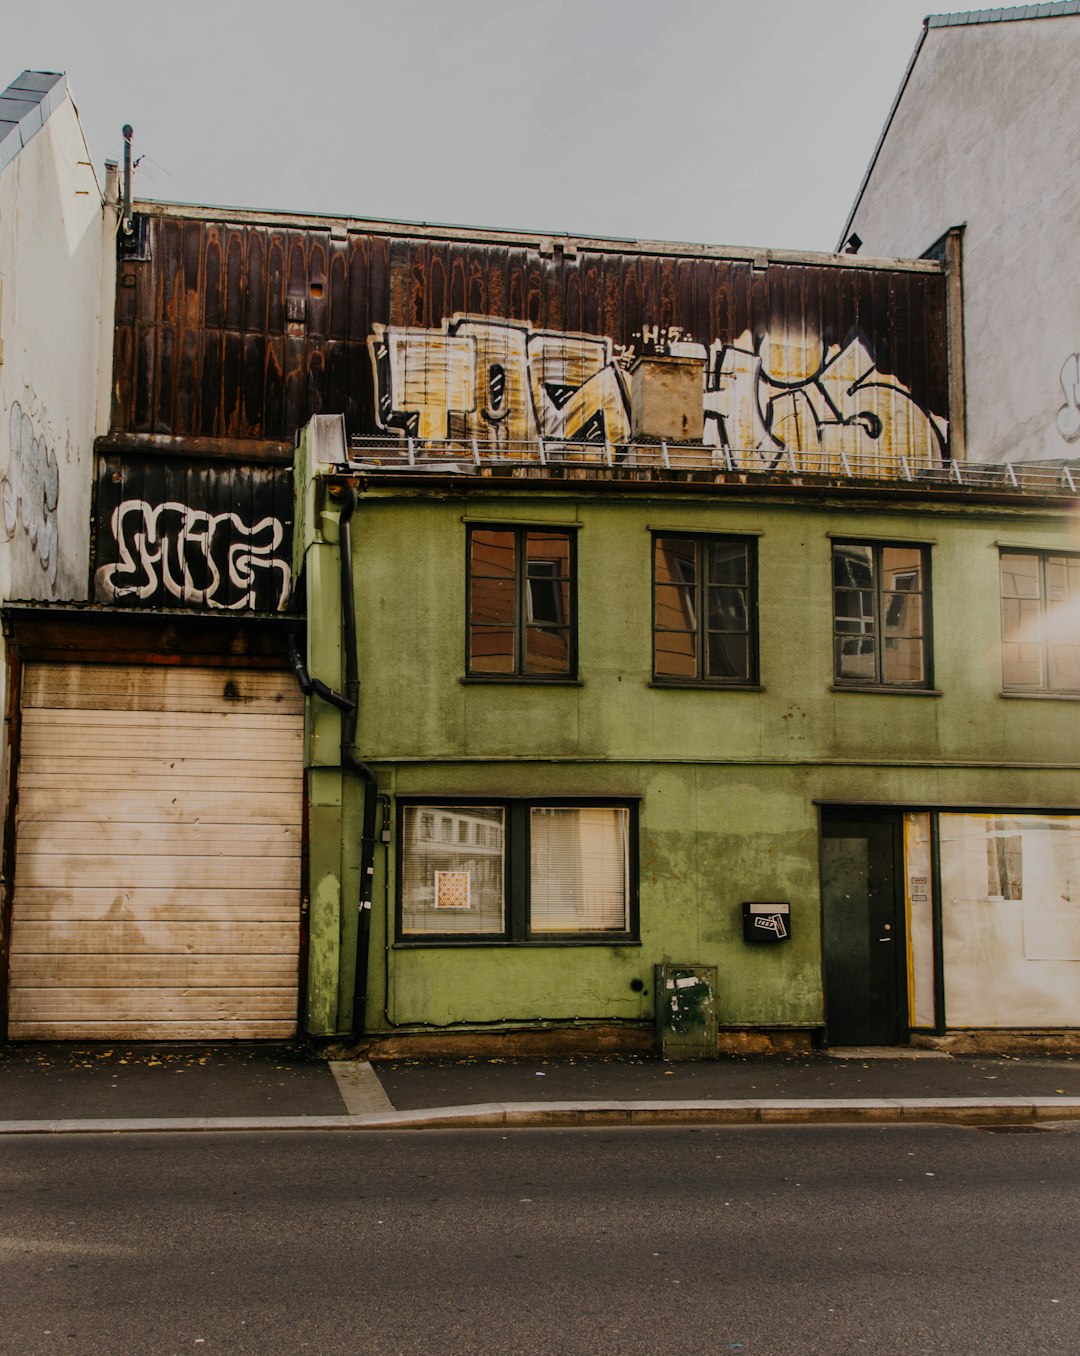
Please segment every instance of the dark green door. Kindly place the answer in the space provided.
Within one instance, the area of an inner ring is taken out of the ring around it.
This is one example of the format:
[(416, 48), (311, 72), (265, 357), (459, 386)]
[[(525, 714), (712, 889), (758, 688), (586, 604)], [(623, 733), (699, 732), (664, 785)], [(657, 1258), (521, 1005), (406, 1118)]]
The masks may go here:
[(853, 810), (830, 810), (823, 812), (821, 852), (826, 1035), (829, 1045), (895, 1045), (907, 1036), (903, 911), (899, 901), (901, 825), (897, 812)]

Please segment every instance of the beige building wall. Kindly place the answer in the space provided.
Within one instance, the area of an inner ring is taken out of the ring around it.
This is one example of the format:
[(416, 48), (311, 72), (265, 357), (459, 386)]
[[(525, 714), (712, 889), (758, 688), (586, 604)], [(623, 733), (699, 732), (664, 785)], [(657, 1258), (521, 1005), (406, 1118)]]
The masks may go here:
[(98, 427), (100, 338), (102, 329), (103, 263), (112, 253), (103, 249), (103, 198), (70, 93), (65, 90), (58, 104), (0, 172), (0, 470), (0, 599), (86, 599), (93, 444)]
[(920, 256), (953, 226), (964, 225), (963, 252), (964, 324), (968, 459), (994, 462), (1080, 456), (1080, 230), (1080, 168), (1075, 141), (1076, 114), (1080, 103), (1080, 13), (998, 22), (929, 19), (864, 187), (842, 236), (860, 235), (862, 256)]

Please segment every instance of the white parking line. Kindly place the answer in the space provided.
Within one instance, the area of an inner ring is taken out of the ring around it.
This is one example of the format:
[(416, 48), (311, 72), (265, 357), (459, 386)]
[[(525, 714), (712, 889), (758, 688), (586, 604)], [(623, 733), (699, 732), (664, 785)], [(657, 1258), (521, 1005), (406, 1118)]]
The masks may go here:
[(329, 1061), (329, 1067), (336, 1081), (339, 1093), (349, 1115), (364, 1115), (372, 1112), (391, 1111), (393, 1107), (369, 1061)]

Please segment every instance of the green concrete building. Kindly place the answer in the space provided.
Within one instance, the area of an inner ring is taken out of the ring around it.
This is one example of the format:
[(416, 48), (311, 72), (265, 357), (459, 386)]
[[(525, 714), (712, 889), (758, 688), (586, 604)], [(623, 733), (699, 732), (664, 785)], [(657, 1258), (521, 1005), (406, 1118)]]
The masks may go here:
[(307, 692), (309, 903), (306, 1027), (315, 1036), (353, 1035), (381, 1052), (654, 1048), (659, 1008), (678, 1029), (679, 988), (704, 969), (721, 1049), (1067, 1040), (1080, 1023), (1080, 542), (1075, 485), (1068, 466), (983, 466), (944, 459), (776, 456), (769, 465), (650, 431), (679, 408), (678, 370), (653, 364), (668, 392), (622, 444), (535, 440), (501, 448), (467, 436), (427, 441), (415, 430), (347, 441), (342, 419), (316, 416), (299, 437), (294, 565), (307, 611), (306, 650), (295, 662)]

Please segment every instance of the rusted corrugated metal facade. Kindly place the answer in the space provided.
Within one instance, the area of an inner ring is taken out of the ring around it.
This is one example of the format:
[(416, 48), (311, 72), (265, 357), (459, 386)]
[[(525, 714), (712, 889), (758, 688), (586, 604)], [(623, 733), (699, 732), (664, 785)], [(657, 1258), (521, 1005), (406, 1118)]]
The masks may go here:
[(293, 489), (291, 469), (257, 464), (216, 463), (203, 458), (102, 454), (98, 456), (94, 545), (94, 594), (97, 602), (138, 607), (201, 607), (279, 611), (286, 606), (290, 591)]
[[(885, 267), (842, 260), (794, 260), (773, 255), (729, 257), (688, 247), (684, 254), (614, 242), (515, 241), (509, 237), (439, 238), (448, 232), (355, 228), (342, 223), (284, 225), (176, 215), (182, 209), (157, 209), (149, 218), (149, 262), (126, 261), (119, 270), (115, 342), (113, 428), (115, 433), (287, 444), (312, 413), (344, 413), (350, 435), (368, 435), (391, 426), (409, 432), (408, 408), (392, 418), (394, 393), (378, 388), (379, 345), (399, 331), (428, 332), (430, 349), (477, 320), (501, 321), (532, 344), (539, 334), (606, 340), (606, 355), (577, 359), (576, 372), (564, 380), (541, 378), (558, 433), (569, 428), (557, 415), (578, 381), (608, 362), (625, 372), (637, 356), (695, 349), (723, 408), (723, 350), (747, 354), (740, 371), (760, 357), (773, 394), (806, 386), (838, 355), (860, 346), (849, 366), (858, 378), (884, 375), (934, 421), (945, 449), (948, 408), (945, 277), (931, 265)], [(388, 384), (414, 392), (429, 387), (390, 345)], [(461, 374), (442, 374), (450, 410), (461, 407)], [(453, 436), (437, 410), (431, 420), (413, 419), (411, 429)], [(477, 407), (497, 405), (502, 388), (488, 389), (489, 371), (482, 371)], [(583, 416), (572, 436), (594, 437), (602, 430)], [(764, 423), (779, 426), (780, 414), (762, 401)], [(491, 347), (490, 334), (480, 340), (481, 355)]]

